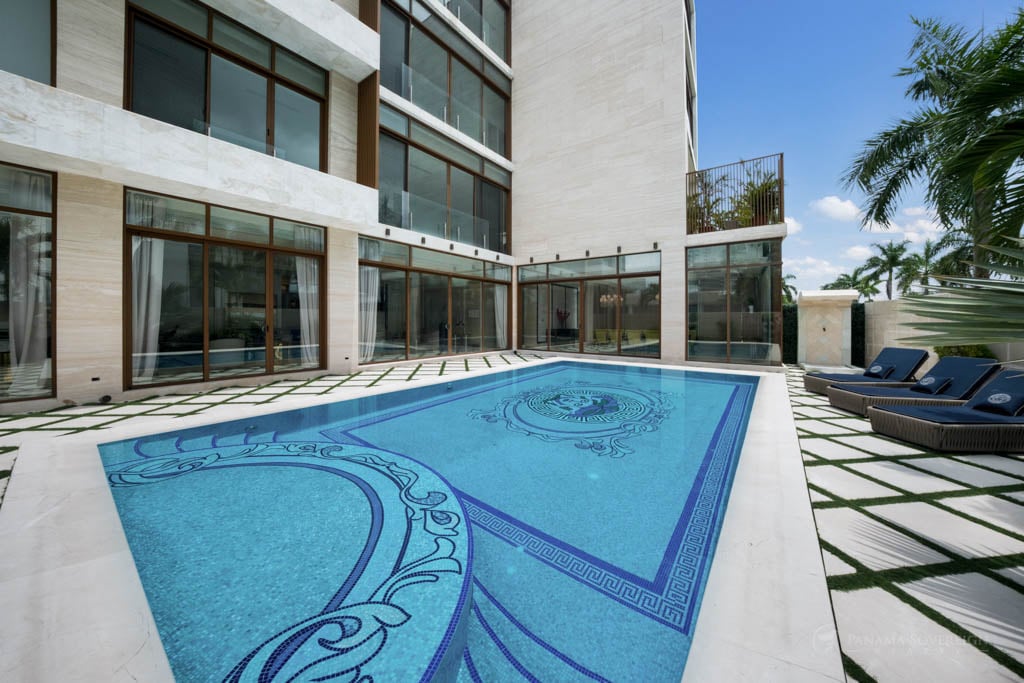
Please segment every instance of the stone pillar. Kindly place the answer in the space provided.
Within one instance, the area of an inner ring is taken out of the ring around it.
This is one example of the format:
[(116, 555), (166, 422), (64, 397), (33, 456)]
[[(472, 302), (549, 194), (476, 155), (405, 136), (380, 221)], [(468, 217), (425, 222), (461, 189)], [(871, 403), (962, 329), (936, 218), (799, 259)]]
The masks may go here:
[(797, 361), (802, 364), (833, 366), (849, 365), (851, 361), (851, 305), (860, 297), (856, 290), (829, 290), (825, 291), (805, 291), (798, 296), (798, 346)]

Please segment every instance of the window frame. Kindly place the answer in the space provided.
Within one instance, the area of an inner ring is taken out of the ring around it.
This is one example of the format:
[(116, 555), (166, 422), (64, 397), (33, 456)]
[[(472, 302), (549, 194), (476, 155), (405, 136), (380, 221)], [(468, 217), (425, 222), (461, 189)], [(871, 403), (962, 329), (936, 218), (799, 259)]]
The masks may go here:
[[(323, 245), (320, 251), (309, 250), (274, 244), (275, 221), (298, 222), (264, 213), (188, 199), (166, 193), (125, 186), (122, 191), (123, 265), (123, 385), (126, 390), (133, 390), (283, 375), (298, 372), (324, 371), (328, 364), (327, 325), (323, 323), (327, 318), (327, 260), (329, 231), (326, 226), (308, 224), (323, 229)], [(132, 240), (135, 236), (202, 245), (202, 319), (202, 377), (195, 379), (159, 381), (135, 384), (133, 380), (132, 335), (134, 324), (132, 305), (133, 272), (132, 267)], [(265, 364), (263, 372), (211, 377), (210, 353), (210, 249), (215, 246), (261, 250), (265, 255), (264, 271), (265, 307)], [(321, 322), (317, 341), (319, 345), (319, 365), (315, 367), (275, 370), (273, 330), (276, 310), (273, 291), (274, 259), (275, 254), (319, 258), (318, 289), (319, 318)], [(128, 196), (130, 192), (187, 201), (204, 206), (204, 231), (202, 235), (136, 225), (128, 222)], [(222, 208), (268, 218), (269, 231), (266, 244), (215, 236), (212, 233), (211, 212), (212, 208)]]
[[(135, 26), (137, 19), (206, 50), (205, 70), (204, 135), (210, 138), (212, 56), (216, 55), (267, 79), (266, 129), (264, 154), (277, 158), (275, 151), (275, 99), (276, 85), (280, 84), (319, 103), (319, 168), (313, 169), (325, 173), (329, 167), (329, 136), (330, 72), (304, 58), (260, 33), (204, 4), (198, 3), (207, 10), (206, 35), (201, 36), (129, 1), (126, 3), (124, 109), (134, 112), (133, 91)], [(266, 67), (226, 48), (212, 40), (215, 20), (231, 23), (266, 40), (270, 46), (270, 67)], [(324, 72), (324, 93), (320, 94), (304, 85), (276, 72), (278, 50), (283, 50), (294, 58), (312, 65)]]

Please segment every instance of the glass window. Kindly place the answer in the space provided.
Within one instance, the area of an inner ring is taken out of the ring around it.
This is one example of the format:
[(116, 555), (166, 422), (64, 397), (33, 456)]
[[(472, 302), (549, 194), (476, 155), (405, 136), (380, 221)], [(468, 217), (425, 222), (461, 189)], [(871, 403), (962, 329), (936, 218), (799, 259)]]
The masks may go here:
[(497, 85), (499, 90), (506, 96), (511, 96), (511, 80), (499, 69), (488, 60), (484, 65), (484, 76)]
[(489, 87), (484, 87), (484, 133), (483, 142), (490, 149), (504, 156), (506, 152), (506, 119), (507, 101), (500, 93)]
[(52, 23), (50, 0), (4, 0), (3, 21), (0, 21), (0, 69), (47, 84), (52, 83), (51, 56), (51, 31)]
[(409, 121), (407, 116), (388, 106), (382, 104), (380, 107), (380, 122), (382, 127), (387, 128), (405, 136), (409, 136)]
[(498, 280), (506, 282), (510, 282), (512, 278), (512, 268), (509, 266), (494, 264), (488, 264), (486, 270), (486, 276)]
[(497, 0), (483, 0), (482, 6), (483, 22), (483, 40), (497, 55), (507, 62), (508, 60), (506, 35), (507, 9)]
[(409, 247), (398, 243), (361, 237), (359, 243), (359, 259), (398, 265), (409, 265)]
[(542, 280), (547, 279), (548, 273), (547, 264), (540, 264), (538, 265), (526, 265), (518, 267), (518, 277), (520, 282), (525, 282), (535, 280)]
[(619, 291), (619, 282), (615, 278), (606, 280), (589, 280), (584, 282), (584, 352), (614, 354), (619, 352), (619, 312), (622, 298)]
[(661, 256), (660, 252), (649, 252), (647, 253), (623, 255), (619, 257), (619, 272), (624, 274), (626, 273), (649, 272), (660, 272), (661, 266)]
[(271, 67), (271, 45), (270, 41), (238, 24), (215, 14), (213, 22), (213, 42), (234, 53), (267, 68)]
[(565, 283), (550, 283), (551, 332), (550, 349), (555, 350), (573, 352), (579, 352), (579, 324), (580, 318), (579, 303), (580, 283), (578, 281)]
[(441, 46), (413, 25), (410, 36), (410, 57), (409, 62), (410, 86), (409, 95), (412, 102), (437, 118), (447, 122), (448, 88), (448, 54)]
[(481, 100), (483, 87), (480, 77), (457, 60), (453, 60), (452, 69), (452, 112), (449, 123), (457, 129), (475, 140), (481, 140)]
[(361, 363), (377, 361), (402, 360), (406, 359), (406, 272), (361, 264), (359, 272), (360, 330), (360, 354), (359, 359)]
[(506, 187), (511, 186), (511, 174), (506, 170), (488, 161), (484, 161), (484, 175), (488, 178)]
[(317, 170), (320, 168), (321, 103), (280, 84), (275, 84), (274, 136), (274, 156)]
[(275, 50), (275, 61), (276, 73), (322, 96), (326, 94), (327, 84), (327, 72), (318, 66), (279, 47)]
[(411, 139), (425, 146), (441, 155), (479, 172), (483, 159), (465, 148), (452, 142), (447, 138), (420, 124), (413, 122)]
[(450, 353), (449, 348), (450, 329), (448, 311), (448, 276), (423, 273), (413, 271), (409, 273), (409, 311), (411, 327), (409, 331), (409, 358), (443, 355)]
[(488, 283), (483, 283), (482, 316), (481, 329), (483, 350), (499, 350), (508, 348), (508, 329), (509, 285)]
[(202, 236), (205, 232), (206, 216), (206, 207), (202, 204), (185, 200), (129, 190), (126, 194), (126, 222), (130, 225), (160, 229)]
[(133, 235), (131, 239), (132, 325), (132, 385), (141, 385), (174, 381), (201, 380), (203, 375), (203, 249), (201, 244), (176, 241)]
[(405, 76), (408, 62), (407, 36), (408, 26), (408, 21), (384, 3), (381, 7), (380, 51), (380, 70), (381, 86), (405, 98), (409, 98), (408, 82)]
[(459, 278), (451, 278), (452, 321), (451, 348), (452, 353), (471, 353), (481, 351), (483, 347), (482, 334), (481, 289), (481, 282)]
[(270, 219), (266, 216), (219, 207), (211, 207), (210, 216), (211, 236), (264, 244), (269, 243), (269, 227)]
[(506, 220), (507, 192), (496, 186), (478, 179), (476, 208), (477, 220), (476, 232), (478, 236), (476, 244), (484, 248), (502, 252), (507, 252), (507, 239)]
[(165, 19), (178, 26), (186, 29), (199, 36), (206, 37), (208, 28), (208, 12), (207, 8), (192, 0), (132, 0), (133, 4), (137, 5)]
[(479, 260), (431, 250), (413, 247), (412, 252), (412, 265), (415, 267), (457, 274), (483, 276), (484, 262)]
[(521, 347), (527, 349), (535, 349), (546, 350), (548, 346), (548, 284), (537, 284), (535, 285), (525, 285), (520, 288), (520, 305), (521, 309), (520, 322)]
[(266, 287), (266, 251), (224, 246), (210, 246), (209, 275), (210, 288), (208, 298), (210, 335), (209, 346), (210, 378), (262, 373), (266, 371), (267, 316)]
[(38, 172), (10, 166), (0, 165), (0, 205), (7, 208), (43, 212), (52, 212), (52, 174)]
[(134, 30), (131, 111), (197, 132), (206, 132), (205, 111), (207, 50), (141, 20), (135, 20)]
[(722, 266), (726, 264), (726, 258), (727, 250), (725, 245), (719, 245), (715, 246), (694, 248), (687, 249), (687, 264), (688, 268), (695, 268), (715, 266)]
[(273, 243), (277, 246), (281, 246), (320, 252), (324, 251), (324, 231), (322, 227), (293, 222), (282, 219), (273, 219)]
[(621, 353), (628, 355), (655, 357), (660, 357), (660, 277), (651, 276), (638, 278), (622, 278), (621, 283), (621, 324), (622, 328), (621, 341)]
[(267, 130), (267, 78), (226, 59), (213, 55), (211, 63), (211, 93), (210, 136), (261, 152), (267, 152), (266, 134)]
[(475, 179), (472, 175), (452, 166), (451, 171), (451, 207), (450, 238), (460, 242), (467, 242), (479, 246), (483, 246), (477, 227), (473, 211)]
[(722, 268), (704, 270), (693, 270), (688, 273), (688, 354), (688, 358), (696, 360), (725, 361), (727, 357), (728, 322), (726, 280), (726, 269)]
[(780, 242), (776, 240), (770, 241), (739, 243), (729, 245), (729, 261), (731, 265), (762, 263), (767, 263), (781, 259), (779, 252)]
[(409, 217), (408, 196), (406, 192), (406, 144), (387, 135), (380, 135), (380, 185), (378, 193), (379, 209), (379, 223), (407, 228), (409, 227)]
[(409, 148), (409, 171), (408, 180), (409, 202), (409, 220), (411, 229), (426, 234), (442, 237), (446, 237), (447, 209), (447, 164), (441, 160), (416, 148)]
[(280, 371), (320, 367), (320, 259), (295, 255), (275, 254), (273, 258), (274, 269), (273, 280), (274, 290), (273, 368)]
[(549, 277), (553, 279), (567, 277), (573, 277), (616, 274), (616, 257), (605, 257), (548, 263)]

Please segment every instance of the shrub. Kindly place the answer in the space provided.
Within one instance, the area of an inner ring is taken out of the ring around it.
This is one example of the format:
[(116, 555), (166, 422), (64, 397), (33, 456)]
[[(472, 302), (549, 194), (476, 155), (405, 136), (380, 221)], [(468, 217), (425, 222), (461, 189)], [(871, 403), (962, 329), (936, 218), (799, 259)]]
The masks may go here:
[(938, 346), (934, 347), (935, 354), (941, 358), (947, 356), (959, 356), (975, 358), (983, 358), (996, 359), (997, 357), (985, 344), (968, 344), (966, 345)]

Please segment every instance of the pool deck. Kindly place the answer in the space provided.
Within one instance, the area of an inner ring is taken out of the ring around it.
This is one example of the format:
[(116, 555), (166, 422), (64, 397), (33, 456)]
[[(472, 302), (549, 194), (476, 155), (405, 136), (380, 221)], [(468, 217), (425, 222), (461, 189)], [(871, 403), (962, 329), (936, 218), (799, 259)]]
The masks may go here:
[[(995, 456), (936, 456), (872, 434), (867, 420), (829, 408), (826, 398), (804, 392), (799, 367), (762, 377), (683, 680), (888, 681), (1022, 680), (1024, 667), (1024, 459)], [(96, 443), (340, 400), (554, 359), (523, 352), (367, 368), (354, 374), (162, 396), (122, 404), (86, 405), (0, 419), (0, 679), (23, 681), (172, 680), (96, 451)]]

